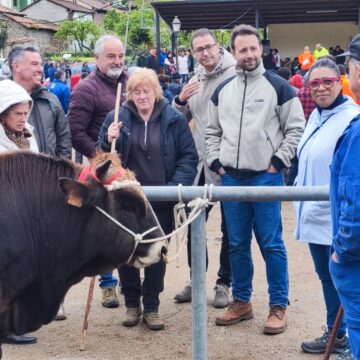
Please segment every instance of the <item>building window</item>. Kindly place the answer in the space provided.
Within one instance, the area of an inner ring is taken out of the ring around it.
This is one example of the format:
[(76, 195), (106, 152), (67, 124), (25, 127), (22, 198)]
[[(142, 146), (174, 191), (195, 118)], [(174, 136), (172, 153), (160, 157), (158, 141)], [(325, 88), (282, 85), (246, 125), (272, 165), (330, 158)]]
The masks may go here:
[(18, 5), (18, 4), (17, 0), (13, 0), (13, 7), (17, 7)]

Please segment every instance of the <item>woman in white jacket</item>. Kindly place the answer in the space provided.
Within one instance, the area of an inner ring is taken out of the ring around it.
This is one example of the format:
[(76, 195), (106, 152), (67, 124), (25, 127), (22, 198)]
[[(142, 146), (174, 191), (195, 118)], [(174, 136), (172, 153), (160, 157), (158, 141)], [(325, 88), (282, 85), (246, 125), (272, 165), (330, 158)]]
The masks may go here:
[(34, 152), (38, 152), (38, 146), (35, 138), (33, 134), (33, 127), (27, 122), (32, 106), (32, 99), (23, 87), (10, 80), (4, 80), (0, 82), (0, 152), (16, 150), (29, 150)]
[[(321, 58), (309, 70), (308, 84), (311, 94), (316, 106), (310, 117), (297, 150), (297, 156), (299, 160), (298, 171), (294, 186), (329, 186), (330, 174), (329, 168), (337, 141), (348, 125), (350, 121), (360, 113), (360, 108), (349, 98), (342, 95), (339, 69), (333, 61), (326, 58)], [(297, 226), (295, 233), (296, 239), (308, 243), (317, 273), (322, 284), (327, 313), (327, 328), (322, 336), (312, 341), (304, 342), (300, 345), (303, 351), (309, 353), (324, 353), (329, 339), (340, 304), (338, 295), (331, 278), (329, 270), (329, 261), (331, 253), (332, 233), (332, 225), (329, 201), (305, 201), (295, 203)], [(347, 348), (346, 325), (343, 319), (334, 346), (334, 352), (341, 352)]]

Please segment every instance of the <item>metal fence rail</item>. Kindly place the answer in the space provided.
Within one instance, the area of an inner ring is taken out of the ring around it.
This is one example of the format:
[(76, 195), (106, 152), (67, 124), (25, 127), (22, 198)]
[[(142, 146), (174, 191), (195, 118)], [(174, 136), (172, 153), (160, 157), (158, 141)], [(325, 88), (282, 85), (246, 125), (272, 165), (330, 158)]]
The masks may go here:
[[(327, 186), (305, 187), (292, 187), (288, 186), (280, 187), (268, 186), (235, 187), (223, 186), (214, 186), (212, 189), (212, 201), (271, 201), (278, 200), (282, 201), (311, 200), (324, 201), (329, 200), (329, 190)], [(178, 200), (178, 187), (174, 186), (162, 187), (148, 186), (143, 188), (144, 191), (149, 200), (156, 201), (174, 201)], [(189, 186), (181, 188), (182, 199), (185, 201), (189, 201), (195, 198), (204, 196), (205, 187), (199, 186)], [(210, 190), (208, 186), (206, 193), (209, 194)]]
[[(329, 201), (329, 191), (328, 187), (251, 187), (228, 187), (218, 186), (210, 187), (206, 186), (202, 187), (190, 186), (179, 189), (175, 186), (163, 187), (153, 187), (143, 187), (144, 192), (150, 201), (178, 201), (180, 191), (182, 200), (186, 202), (199, 197), (201, 198), (205, 197), (212, 201), (289, 201), (307, 201), (311, 200), (318, 201)], [(191, 260), (192, 278), (192, 360), (207, 360), (207, 320), (206, 297), (206, 241), (205, 226), (206, 222), (205, 213), (205, 209), (203, 209), (200, 215), (191, 225), (191, 229), (192, 239), (191, 244), (192, 256)]]

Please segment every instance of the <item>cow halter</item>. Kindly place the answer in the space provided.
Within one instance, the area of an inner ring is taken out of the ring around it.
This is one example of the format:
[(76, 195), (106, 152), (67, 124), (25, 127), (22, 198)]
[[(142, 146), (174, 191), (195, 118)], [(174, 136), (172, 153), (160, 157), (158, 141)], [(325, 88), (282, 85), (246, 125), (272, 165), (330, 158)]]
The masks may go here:
[[(110, 177), (102, 181), (97, 177), (94, 167), (90, 165), (90, 166), (83, 168), (78, 179), (81, 182), (85, 182), (88, 176), (90, 176), (97, 182), (105, 186), (109, 192), (115, 190), (126, 187), (133, 186), (141, 186), (139, 182), (132, 180), (124, 179), (126, 180), (121, 180), (126, 173), (124, 169), (119, 169)], [(161, 238), (144, 240), (143, 238), (150, 233), (158, 229), (161, 229), (159, 222), (153, 210), (151, 209), (155, 218), (157, 222), (157, 226), (154, 227), (147, 230), (141, 234), (137, 234), (122, 224), (99, 206), (95, 205), (95, 208), (114, 223), (134, 238), (135, 245), (131, 254), (126, 262), (128, 264), (131, 260), (137, 248), (140, 243), (153, 243), (159, 241), (164, 241), (165, 239)]]
[[(168, 234), (160, 237), (149, 239), (143, 239), (143, 237), (159, 228), (162, 232), (162, 229), (159, 222), (150, 204), (149, 204), (158, 225), (148, 230), (141, 234), (137, 234), (118, 221), (104, 210), (95, 205), (95, 208), (115, 224), (132, 236), (135, 242), (134, 248), (126, 263), (127, 264), (130, 262), (139, 244), (148, 244), (160, 241), (167, 241), (174, 236), (178, 236), (178, 233), (182, 232), (201, 214), (202, 210), (211, 204), (212, 196), (212, 191), (213, 185), (208, 186), (207, 183), (204, 187), (204, 198), (196, 198), (189, 202), (187, 206), (192, 209), (186, 220), (186, 213), (184, 213), (184, 219), (175, 230)], [(111, 177), (112, 180), (109, 185), (109, 179), (106, 180), (106, 184), (99, 181), (97, 182), (104, 184), (108, 191), (111, 191), (125, 187), (134, 186), (141, 186), (140, 183), (134, 180), (121, 180), (121, 178), (125, 173), (119, 169), (115, 174), (117, 174), (117, 178)], [(183, 244), (172, 259), (169, 259), (163, 255), (163, 260), (167, 263), (174, 261), (181, 253), (183, 246)], [(179, 202), (178, 206), (181, 210), (184, 206), (181, 196), (181, 183), (178, 186), (178, 192)], [(96, 180), (97, 178), (94, 170), (87, 169), (85, 179), (88, 173), (90, 175)], [(187, 238), (186, 234), (184, 234), (182, 243), (184, 244)], [(82, 174), (86, 168), (80, 173), (79, 181)]]
[[(143, 239), (143, 237), (157, 229), (163, 230), (150, 204), (150, 208), (158, 224), (159, 225), (150, 229), (141, 234), (136, 234), (131, 230), (119, 222), (102, 209), (97, 206), (95, 206), (97, 210), (101, 212), (104, 215), (134, 238), (135, 244), (133, 251), (127, 261), (128, 264), (133, 256), (139, 244), (148, 244), (160, 241), (167, 241), (167, 245), (169, 245), (169, 239), (174, 236), (178, 236), (180, 232), (182, 235), (182, 244), (176, 254), (169, 260), (166, 255), (163, 255), (163, 260), (167, 263), (174, 261), (180, 254), (184, 245), (187, 240), (187, 228), (201, 213), (203, 209), (214, 203), (211, 202), (212, 198), (212, 191), (213, 185), (204, 185), (204, 197), (194, 199), (187, 204), (188, 207), (192, 209), (187, 218), (185, 210), (180, 216), (175, 216), (178, 209), (184, 209), (185, 205), (182, 200), (181, 195), (182, 184), (178, 184), (178, 191), (179, 203), (175, 206), (174, 210), (175, 223), (177, 223), (176, 229), (170, 233), (156, 238), (148, 239)], [(117, 179), (110, 185), (104, 186), (110, 191), (124, 187), (133, 186), (141, 186), (137, 181), (131, 180), (123, 180)], [(184, 217), (181, 221), (176, 217)]]
[(90, 176), (97, 182), (104, 185), (110, 185), (113, 181), (118, 179), (124, 176), (125, 174), (125, 170), (120, 168), (113, 175), (102, 181), (97, 176), (95, 170), (92, 165), (87, 167), (83, 168), (79, 176), (78, 181), (83, 182), (85, 182), (88, 176)]

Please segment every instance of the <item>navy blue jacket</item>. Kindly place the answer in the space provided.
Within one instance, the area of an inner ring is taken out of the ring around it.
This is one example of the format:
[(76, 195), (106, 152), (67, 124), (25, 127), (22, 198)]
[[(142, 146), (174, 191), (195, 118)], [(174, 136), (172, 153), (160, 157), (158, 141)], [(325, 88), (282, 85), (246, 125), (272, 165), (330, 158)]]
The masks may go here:
[[(193, 183), (197, 173), (198, 156), (194, 141), (186, 120), (183, 114), (174, 109), (167, 103), (160, 115), (159, 120), (161, 122), (162, 140), (161, 146), (165, 168), (167, 185), (174, 186), (179, 184), (191, 186)], [(127, 101), (122, 107), (119, 115), (119, 119), (122, 123), (119, 137), (116, 142), (116, 152), (121, 155), (122, 164), (125, 168), (128, 167), (128, 161), (131, 143), (131, 126), (134, 115), (130, 110)], [(111, 150), (111, 144), (108, 143), (107, 136), (107, 130), (114, 119), (114, 111), (112, 111), (106, 117), (100, 131), (98, 139), (97, 146), (108, 152)], [(159, 101), (167, 101), (163, 99)]]
[(330, 191), (331, 206), (333, 225), (333, 247), (337, 255), (339, 262), (343, 264), (353, 262), (360, 263), (360, 168), (359, 164), (360, 154), (360, 116), (357, 116), (350, 124), (343, 134), (339, 139), (335, 149), (333, 160), (331, 166)]

